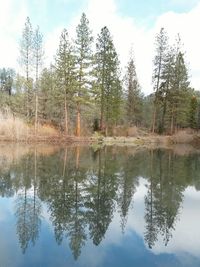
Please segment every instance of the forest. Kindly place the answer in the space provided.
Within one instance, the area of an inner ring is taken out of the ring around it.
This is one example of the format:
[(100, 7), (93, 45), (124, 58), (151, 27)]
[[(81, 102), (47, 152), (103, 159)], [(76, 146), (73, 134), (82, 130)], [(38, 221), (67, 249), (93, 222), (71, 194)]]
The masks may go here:
[(181, 39), (178, 33), (174, 46), (169, 45), (169, 38), (165, 29), (161, 28), (155, 37), (155, 50), (152, 73), (152, 94), (145, 96), (142, 91), (137, 75), (137, 68), (134, 57), (134, 51), (130, 51), (130, 56), (125, 69), (123, 70), (113, 41), (112, 34), (106, 26), (101, 29), (96, 39), (92, 34), (89, 23), (85, 13), (83, 13), (76, 28), (76, 37), (73, 41), (66, 28), (61, 32), (59, 44), (54, 60), (50, 66), (44, 68), (44, 61), (45, 55), (43, 37), (39, 27), (34, 28), (29, 17), (26, 19), (20, 40), (19, 63), (22, 70), (20, 74), (11, 68), (0, 68), (0, 95), (1, 115), (4, 119), (9, 113), (15, 121), (18, 117), (31, 127), (33, 134), (38, 135), (41, 124), (54, 128), (65, 136), (76, 135), (77, 137), (84, 136), (90, 136), (95, 132), (106, 136), (111, 135), (131, 135), (130, 127), (137, 127), (153, 133), (162, 134), (174, 134), (178, 129), (191, 128), (196, 130), (200, 129), (200, 93), (190, 86), (190, 76)]

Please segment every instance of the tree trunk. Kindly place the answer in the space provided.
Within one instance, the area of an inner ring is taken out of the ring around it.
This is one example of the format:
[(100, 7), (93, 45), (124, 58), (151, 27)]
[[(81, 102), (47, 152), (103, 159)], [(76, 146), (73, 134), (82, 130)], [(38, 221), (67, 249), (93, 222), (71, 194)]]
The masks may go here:
[(157, 112), (156, 105), (154, 102), (154, 107), (153, 116), (152, 129), (152, 133), (155, 133), (155, 128), (156, 120)]
[(162, 134), (164, 131), (165, 127), (164, 123), (165, 125), (165, 121), (166, 109), (166, 98), (164, 101), (164, 104), (162, 116), (161, 129), (162, 127)]
[(65, 95), (64, 111), (65, 115), (65, 134), (67, 137), (68, 133), (68, 105), (67, 100)]
[(80, 114), (80, 103), (77, 103), (77, 117), (76, 132), (76, 136), (79, 137), (80, 137), (81, 129)]
[(174, 110), (172, 110), (171, 124), (170, 129), (170, 133), (173, 134), (174, 130)]
[(80, 154), (80, 148), (78, 145), (76, 148), (76, 170), (80, 169), (79, 168)]
[(100, 124), (100, 130), (103, 131), (103, 126), (104, 128), (103, 121), (103, 108), (101, 104), (101, 111)]
[(37, 90), (36, 88), (35, 103), (35, 118), (34, 133), (36, 137), (38, 133), (38, 95)]
[(65, 174), (66, 168), (67, 157), (67, 153), (68, 151), (66, 146), (65, 150), (63, 164), (63, 171), (62, 175), (64, 178)]
[(105, 135), (107, 138), (108, 134), (108, 127), (106, 123), (105, 130)]

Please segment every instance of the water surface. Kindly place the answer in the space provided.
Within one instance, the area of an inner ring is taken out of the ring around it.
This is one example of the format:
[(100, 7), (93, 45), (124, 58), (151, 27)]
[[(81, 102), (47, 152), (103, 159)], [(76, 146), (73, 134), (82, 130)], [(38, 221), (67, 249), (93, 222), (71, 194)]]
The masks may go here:
[(105, 147), (101, 149), (88, 147), (66, 147), (62, 148), (45, 146), (15, 146), (1, 145), (0, 156), (0, 227), (1, 231), (0, 246), (0, 266), (11, 266), (28, 267), (34, 266), (62, 267), (66, 266), (89, 267), (130, 267), (134, 266), (163, 267), (191, 267), (200, 266), (200, 211), (200, 155), (195, 151), (175, 150), (169, 149), (143, 150), (137, 151), (133, 148), (123, 147)]

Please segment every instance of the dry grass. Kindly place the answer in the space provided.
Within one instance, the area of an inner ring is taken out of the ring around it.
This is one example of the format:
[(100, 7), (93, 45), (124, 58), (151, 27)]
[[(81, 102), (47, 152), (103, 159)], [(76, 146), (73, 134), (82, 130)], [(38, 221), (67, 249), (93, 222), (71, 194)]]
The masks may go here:
[(130, 127), (126, 126), (115, 126), (117, 127), (113, 127), (112, 132), (112, 136), (121, 137), (133, 137), (144, 136), (148, 134), (147, 131), (142, 129), (135, 126)]
[(46, 124), (48, 125), (38, 125), (38, 130), (37, 134), (40, 136), (50, 137), (54, 136), (58, 136), (59, 134), (57, 130), (57, 128), (56, 130), (53, 126)]
[(185, 130), (181, 130), (177, 132), (177, 133), (172, 136), (172, 139), (173, 143), (178, 144), (188, 144), (193, 142), (194, 138), (194, 133), (187, 129)]
[[(34, 129), (34, 125), (29, 125), (22, 120), (22, 119), (15, 117), (11, 114), (8, 112), (4, 113), (0, 112), (0, 140), (5, 141), (29, 141), (34, 139), (35, 138)], [(60, 133), (53, 126), (49, 125), (38, 125), (37, 134), (37, 136), (41, 139), (46, 139), (55, 138), (59, 137)]]
[(20, 140), (26, 138), (26, 137), (29, 133), (30, 129), (29, 128), (20, 118), (16, 118), (12, 115), (9, 113), (0, 113), (0, 136), (3, 137), (4, 140), (8, 139), (9, 140)]

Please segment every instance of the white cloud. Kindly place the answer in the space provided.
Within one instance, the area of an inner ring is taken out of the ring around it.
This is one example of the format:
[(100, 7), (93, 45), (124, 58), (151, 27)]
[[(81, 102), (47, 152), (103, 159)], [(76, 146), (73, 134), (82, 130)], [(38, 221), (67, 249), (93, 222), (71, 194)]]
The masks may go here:
[[(147, 94), (152, 92), (152, 86), (151, 82), (152, 72), (152, 62), (154, 55), (154, 46), (155, 34), (159, 31), (161, 27), (165, 27), (169, 34), (170, 38), (174, 40), (174, 36), (178, 33), (180, 33), (186, 52), (187, 61), (190, 63), (189, 67), (191, 75), (192, 85), (196, 89), (200, 90), (200, 69), (198, 59), (198, 52), (200, 45), (200, 38), (197, 38), (197, 34), (194, 30), (200, 23), (200, 4), (187, 13), (183, 13), (167, 12), (158, 17), (153, 28), (146, 28), (143, 26), (138, 24), (133, 17), (122, 16), (119, 12), (115, 0), (88, 0), (84, 11), (88, 16), (94, 35), (100, 32), (101, 28), (106, 25), (110, 30), (123, 67), (127, 64), (128, 58), (131, 45), (133, 44), (136, 64), (138, 75), (143, 91)], [(80, 18), (81, 10), (80, 11), (76, 18), (74, 18), (69, 27), (72, 33)]]
[(59, 41), (61, 33), (64, 27), (61, 26), (57, 28), (54, 31), (49, 34), (44, 38), (45, 46), (45, 58), (46, 64), (48, 64), (53, 63), (53, 59), (55, 55), (59, 45)]
[[(18, 34), (21, 34), (23, 22), (27, 15), (27, 11), (25, 3), (23, 0), (19, 2), (20, 1), (14, 0), (8, 0), (6, 1), (5, 1), (1, 9), (0, 10), (0, 41), (1, 39), (0, 46), (0, 57), (1, 67), (17, 67), (17, 66), (18, 44), (16, 40)], [(19, 11), (17, 13), (15, 10), (16, 6), (18, 6), (17, 10)]]
[(181, 210), (180, 219), (177, 223), (175, 227), (175, 231), (173, 233), (173, 237), (166, 248), (161, 239), (158, 241), (153, 250), (157, 255), (164, 252), (177, 254), (177, 256), (182, 256), (182, 253), (185, 252), (200, 259), (199, 251), (200, 243), (199, 235), (198, 235), (200, 215), (198, 211), (199, 207), (200, 195), (193, 187), (188, 187), (185, 192), (184, 197), (184, 201), (182, 205), (183, 209)]
[[(152, 86), (151, 82), (152, 72), (152, 62), (154, 55), (154, 46), (155, 34), (159, 31), (161, 27), (165, 27), (168, 32), (172, 40), (177, 33), (181, 34), (185, 49), (191, 75), (192, 85), (195, 89), (200, 90), (200, 70), (198, 57), (200, 44), (200, 39), (196, 30), (200, 22), (200, 1), (192, 0), (196, 6), (187, 13), (182, 13), (168, 12), (161, 15), (156, 19), (155, 24), (151, 27), (139, 24), (134, 17), (123, 16), (118, 9), (115, 0), (85, 0), (85, 8), (80, 7), (72, 21), (67, 26), (64, 21), (57, 27), (52, 30), (54, 31), (44, 33), (46, 62), (52, 61), (59, 43), (59, 37), (62, 29), (66, 27), (73, 38), (75, 35), (75, 28), (79, 22), (81, 14), (84, 11), (89, 19), (91, 27), (95, 36), (99, 33), (101, 28), (106, 25), (110, 30), (123, 67), (125, 66), (128, 60), (131, 45), (133, 44), (137, 71), (142, 90), (147, 94), (152, 92)], [(0, 10), (0, 48), (1, 67), (18, 67), (17, 60), (19, 47), (18, 43), (26, 17), (29, 14), (28, 1), (24, 0), (19, 1), (15, 0), (7, 0), (4, 4), (4, 8)], [(180, 0), (171, 0), (170, 4), (179, 5)], [(42, 6), (46, 7), (46, 0), (41, 0)], [(46, 11), (42, 8), (41, 11), (41, 17)], [(56, 0), (66, 2), (72, 0)], [(34, 0), (35, 3), (39, 0)], [(9, 48), (9, 54), (7, 52)]]
[[(84, 10), (80, 10), (75, 18), (71, 22), (68, 26), (64, 25), (62, 26), (67, 28), (71, 36), (74, 38), (75, 36), (75, 28), (79, 22), (80, 18), (82, 12), (85, 12), (90, 22), (90, 26), (93, 31), (95, 37), (100, 31), (102, 27), (107, 26), (109, 29), (113, 37), (114, 43), (119, 54), (120, 59), (123, 69), (126, 64), (128, 60), (130, 49), (133, 44), (134, 49), (135, 59), (137, 67), (139, 79), (143, 88), (147, 93), (151, 92), (151, 79), (152, 59), (151, 59), (153, 47), (153, 41), (149, 42), (149, 31), (148, 33), (144, 27), (138, 26), (134, 18), (127, 17), (119, 15), (116, 4), (114, 0), (88, 0)], [(55, 38), (53, 36), (55, 32), (48, 38), (52, 40), (51, 47), (52, 47), (51, 51), (56, 50)], [(60, 25), (59, 29), (62, 27)]]
[(184, 49), (186, 52), (186, 58), (189, 63), (189, 69), (190, 69), (192, 85), (195, 89), (200, 90), (200, 70), (199, 59), (198, 55), (199, 55), (200, 40), (196, 31), (197, 28), (200, 23), (200, 3), (188, 13), (177, 14), (173, 12), (169, 12), (159, 17), (155, 26), (156, 31), (162, 26), (166, 28), (170, 37), (174, 38), (177, 33), (180, 33), (182, 40), (184, 44)]

